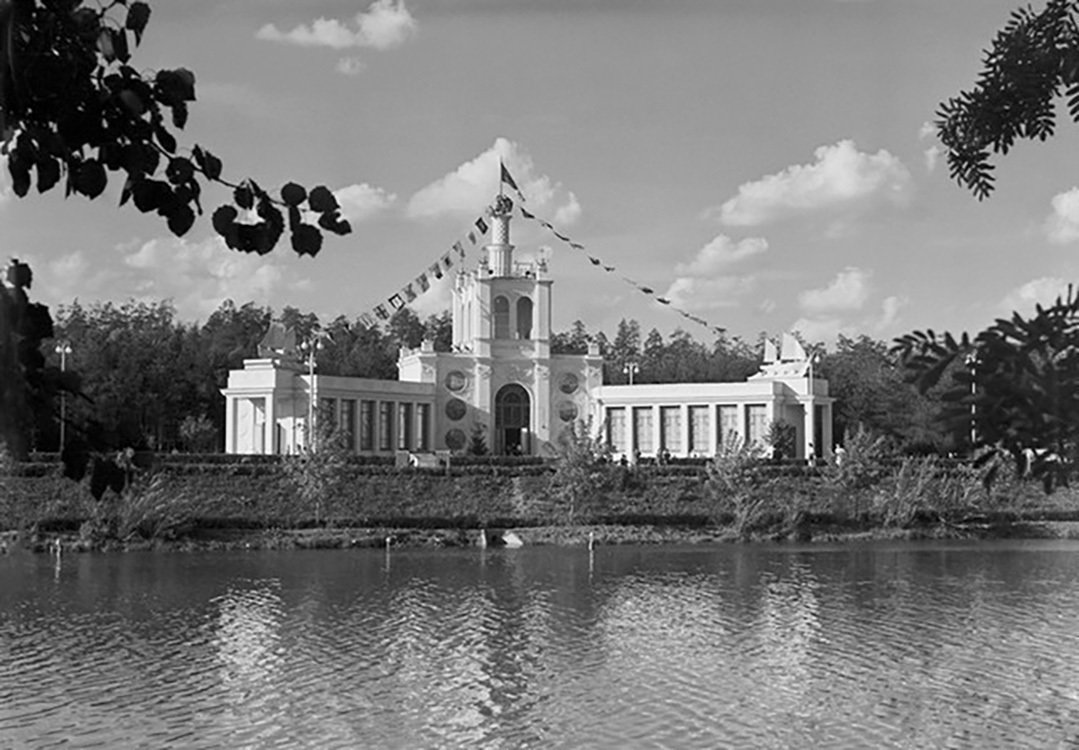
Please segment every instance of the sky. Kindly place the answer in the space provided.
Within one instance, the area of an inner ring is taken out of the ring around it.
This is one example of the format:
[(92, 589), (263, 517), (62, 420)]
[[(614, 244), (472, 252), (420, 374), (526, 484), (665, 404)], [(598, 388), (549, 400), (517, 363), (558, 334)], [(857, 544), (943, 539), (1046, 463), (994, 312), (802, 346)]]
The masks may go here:
[[(143, 71), (184, 66), (195, 72), (197, 96), (180, 147), (200, 145), (222, 158), (228, 179), (253, 178), (262, 186), (325, 184), (336, 193), (355, 231), (344, 238), (328, 238), (318, 258), (297, 257), (285, 242), (264, 258), (230, 251), (214, 236), (207, 213), (183, 239), (173, 238), (162, 220), (118, 205), (120, 180), (95, 202), (56, 193), (15, 198), (6, 174), (0, 177), (0, 252), (32, 264), (35, 298), (47, 303), (172, 299), (181, 320), (203, 321), (225, 300), (315, 311), (324, 319), (365, 314), (415, 280), (466, 234), (497, 192), (500, 158), (525, 194), (526, 208), (586, 249), (573, 249), (536, 223), (515, 219), (511, 231), (518, 258), (549, 256), (556, 332), (577, 321), (612, 336), (623, 317), (668, 336), (678, 327), (710, 345), (716, 326), (748, 340), (792, 330), (831, 347), (839, 334), (887, 340), (915, 329), (978, 331), (1015, 309), (1027, 314), (1079, 278), (1079, 128), (1063, 120), (1057, 137), (1045, 143), (1023, 143), (999, 163), (997, 192), (982, 203), (951, 181), (931, 127), (937, 105), (975, 82), (982, 52), (1017, 4), (1014, 0), (497, 0), (184, 0), (158, 1), (134, 62)], [(410, 305), (422, 318), (449, 308), (449, 276)], [(229, 197), (213, 187), (203, 195), (210, 211)], [(481, 253), (470, 247), (463, 264), (474, 269)]]

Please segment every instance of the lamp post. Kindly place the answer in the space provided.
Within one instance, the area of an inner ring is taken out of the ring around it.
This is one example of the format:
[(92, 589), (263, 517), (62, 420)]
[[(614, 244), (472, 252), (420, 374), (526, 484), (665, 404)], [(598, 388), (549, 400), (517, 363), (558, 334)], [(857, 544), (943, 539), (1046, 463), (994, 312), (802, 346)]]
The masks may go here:
[[(66, 389), (61, 388), (60, 415), (60, 439), (59, 443), (60, 451), (63, 451), (65, 444), (66, 422)], [(66, 356), (72, 353), (72, 347), (67, 340), (58, 341), (55, 347), (55, 352), (60, 355), (60, 368), (62, 373), (66, 372)]]
[(635, 376), (640, 370), (638, 363), (631, 361), (625, 363), (621, 371), (628, 376), (628, 384), (633, 385)]
[(317, 412), (317, 382), (315, 378), (316, 354), (324, 348), (323, 340), (320, 332), (314, 331), (311, 338), (303, 342), (299, 346), (300, 350), (306, 354), (309, 380), (307, 427), (307, 438), (304, 446), (312, 450), (317, 448), (316, 416)]
[(967, 367), (969, 368), (971, 376), (971, 403), (970, 434), (971, 454), (973, 454), (977, 441), (976, 412), (976, 368), (979, 360), (976, 352), (971, 352), (966, 355), (964, 360)]

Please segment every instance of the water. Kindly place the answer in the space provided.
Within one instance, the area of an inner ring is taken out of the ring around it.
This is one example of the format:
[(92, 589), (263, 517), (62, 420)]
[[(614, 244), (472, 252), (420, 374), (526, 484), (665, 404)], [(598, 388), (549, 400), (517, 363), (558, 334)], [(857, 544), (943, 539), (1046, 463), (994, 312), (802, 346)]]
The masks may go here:
[(1076, 747), (1079, 738), (1079, 543), (1004, 543), (786, 547), (730, 546), (598, 548), (592, 557), (584, 549), (341, 551), (67, 556), (58, 567), (47, 555), (0, 555), (0, 747), (801, 747)]

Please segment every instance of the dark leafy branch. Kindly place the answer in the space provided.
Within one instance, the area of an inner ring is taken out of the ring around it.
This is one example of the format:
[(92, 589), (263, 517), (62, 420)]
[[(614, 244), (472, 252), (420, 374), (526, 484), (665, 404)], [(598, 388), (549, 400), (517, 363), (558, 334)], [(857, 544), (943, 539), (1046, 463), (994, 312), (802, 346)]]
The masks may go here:
[(1010, 319), (1000, 319), (971, 340), (965, 333), (959, 339), (922, 330), (897, 338), (894, 348), (913, 380), (922, 391), (943, 383), (944, 417), (956, 430), (973, 429), (976, 447), (983, 450), (983, 460), (990, 460), (994, 455), (1009, 454), (1023, 472), (1027, 470), (1043, 479), (1047, 490), (1067, 481), (1079, 462), (1079, 297), (1072, 288), (1048, 307), (1037, 306), (1035, 315), (1027, 319), (1015, 312)]
[(176, 135), (187, 124), (189, 103), (196, 101), (195, 74), (184, 68), (143, 73), (130, 64), (132, 49), (140, 43), (152, 11), (145, 1), (116, 0), (95, 9), (78, 0), (0, 0), (0, 134), (15, 194), (24, 198), (35, 184), (39, 194), (54, 189), (63, 181), (66, 195), (78, 194), (93, 199), (101, 195), (113, 175), (123, 180), (120, 204), (132, 203), (140, 212), (159, 214), (177, 237), (185, 235), (202, 212), (201, 196), (204, 183), (217, 183), (233, 190), (233, 202), (214, 211), (212, 224), (231, 249), (265, 254), (274, 248), (287, 227), (294, 252), (315, 256), (322, 247), (323, 231), (341, 235), (351, 232), (332, 193), (325, 186), (309, 190), (290, 182), (275, 196), (250, 179), (235, 183), (224, 179), (222, 160), (200, 145), (181, 150)]
[(936, 124), (939, 139), (947, 149), (947, 159), (951, 178), (970, 190), (980, 199), (988, 197), (994, 188), (994, 166), (990, 160), (992, 154), (1006, 155), (1019, 139), (1044, 141), (1056, 132), (1056, 100), (1062, 96), (1066, 99), (1068, 117), (1079, 123), (1079, 0), (1050, 0), (1041, 11), (1026, 6), (1013, 12), (1008, 23), (996, 36), (990, 48), (984, 52), (983, 69), (974, 87), (939, 105)]

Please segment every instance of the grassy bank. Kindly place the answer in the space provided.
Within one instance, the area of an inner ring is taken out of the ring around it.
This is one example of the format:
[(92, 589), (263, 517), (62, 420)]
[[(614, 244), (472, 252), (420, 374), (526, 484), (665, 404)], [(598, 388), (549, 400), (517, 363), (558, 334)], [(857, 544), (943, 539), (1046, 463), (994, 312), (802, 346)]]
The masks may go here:
[(572, 466), (557, 463), (478, 461), (444, 470), (396, 468), (385, 463), (345, 462), (328, 469), (315, 467), (317, 481), (278, 460), (171, 459), (138, 476), (126, 491), (94, 501), (86, 485), (62, 478), (59, 466), (48, 460), (8, 467), (0, 479), (0, 546), (45, 550), (55, 540), (74, 550), (163, 548), (176, 549), (343, 548), (397, 546), (459, 546), (476, 544), (481, 527), (496, 541), (498, 529), (513, 529), (528, 544), (586, 544), (590, 531), (600, 544), (774, 540), (800, 541), (881, 538), (984, 538), (998, 536), (1079, 537), (1079, 493), (1066, 488), (1048, 496), (1034, 483), (1005, 475), (988, 490), (970, 467), (925, 458), (821, 468), (770, 465), (746, 456), (730, 455), (692, 464), (631, 467), (593, 461)]

